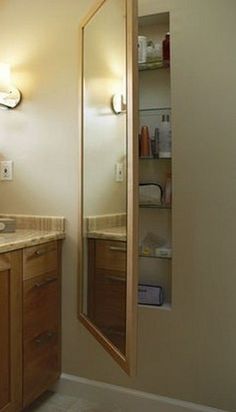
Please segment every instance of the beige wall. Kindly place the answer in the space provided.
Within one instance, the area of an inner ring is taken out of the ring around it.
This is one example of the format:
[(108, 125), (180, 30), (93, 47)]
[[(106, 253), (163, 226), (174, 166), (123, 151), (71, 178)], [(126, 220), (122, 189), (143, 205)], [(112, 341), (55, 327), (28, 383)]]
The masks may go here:
[(0, 4), (0, 17), (1, 37), (0, 60), (13, 62), (17, 82), (24, 92), (24, 101), (17, 111), (0, 113), (0, 156), (15, 161), (15, 181), (11, 183), (0, 183), (1, 212), (37, 213), (66, 215), (68, 237), (64, 249), (63, 280), (63, 368), (65, 372), (178, 398), (199, 402), (236, 411), (236, 383), (235, 272), (236, 195), (235, 191), (236, 173), (235, 159), (236, 147), (236, 118), (235, 114), (236, 98), (235, 82), (236, 64), (234, 41), (236, 36), (236, 1), (229, 0), (142, 0), (143, 12), (150, 4), (153, 12), (170, 10), (173, 38), (172, 98), (174, 130), (174, 179), (175, 189), (173, 219), (174, 235), (173, 297), (174, 305), (172, 312), (144, 309), (139, 309), (138, 365), (137, 376), (131, 379), (121, 370), (78, 322), (76, 318), (76, 243), (77, 129), (78, 21), (92, 1), (64, 0), (2, 0)]

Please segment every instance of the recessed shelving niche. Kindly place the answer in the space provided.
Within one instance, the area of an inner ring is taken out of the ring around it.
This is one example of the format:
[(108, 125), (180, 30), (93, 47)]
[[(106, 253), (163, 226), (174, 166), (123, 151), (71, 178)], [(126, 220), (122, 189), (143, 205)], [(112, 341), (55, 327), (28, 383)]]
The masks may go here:
[[(140, 100), (139, 107), (139, 116), (140, 132), (142, 126), (148, 126), (150, 137), (154, 140), (155, 129), (160, 127), (163, 119), (163, 115), (168, 116), (171, 120), (171, 94), (170, 75), (171, 67), (160, 59), (156, 61), (148, 61), (139, 65), (139, 96)], [(168, 203), (167, 205), (163, 198), (161, 204), (139, 204), (139, 243), (140, 251), (144, 251), (145, 243), (150, 237), (153, 242), (157, 241), (157, 247), (167, 247), (172, 250), (172, 205)], [(160, 286), (164, 289), (165, 300), (162, 306), (139, 304), (140, 308), (171, 310), (172, 294), (172, 256), (155, 256), (155, 246), (152, 251), (150, 245), (150, 249), (149, 253), (140, 253), (139, 258), (139, 280), (140, 284)], [(153, 183), (161, 185), (164, 193), (167, 176), (171, 176), (172, 154), (167, 157), (158, 157), (157, 153), (150, 153), (150, 156), (140, 156), (139, 167), (139, 183)], [(169, 30), (169, 13), (162, 13), (157, 15), (143, 16), (139, 18), (139, 35), (146, 36), (148, 40), (152, 40), (154, 44), (162, 41)]]

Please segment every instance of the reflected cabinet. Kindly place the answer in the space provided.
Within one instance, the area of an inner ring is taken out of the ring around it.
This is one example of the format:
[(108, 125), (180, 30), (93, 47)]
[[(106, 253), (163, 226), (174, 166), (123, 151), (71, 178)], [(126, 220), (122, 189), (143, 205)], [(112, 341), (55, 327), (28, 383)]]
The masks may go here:
[(134, 374), (136, 362), (137, 307), (171, 307), (171, 258), (172, 254), (171, 239), (171, 149), (170, 58), (169, 13), (138, 17), (138, 5), (136, 0), (105, 0), (97, 3), (82, 23), (80, 33), (81, 42), (80, 109), (79, 115), (80, 119), (79, 222), (79, 319), (128, 374)]

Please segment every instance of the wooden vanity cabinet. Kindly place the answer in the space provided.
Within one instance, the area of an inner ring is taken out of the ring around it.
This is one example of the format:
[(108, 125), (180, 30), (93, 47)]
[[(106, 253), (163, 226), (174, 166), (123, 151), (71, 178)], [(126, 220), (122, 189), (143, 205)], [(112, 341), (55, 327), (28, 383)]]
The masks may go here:
[(22, 313), (21, 309), (22, 295), (21, 281), (22, 279), (22, 255), (20, 251), (0, 254), (0, 412), (11, 412), (20, 410), (22, 401), (21, 381), (22, 371), (22, 342), (21, 338), (22, 332)]
[(125, 353), (126, 307), (126, 242), (98, 239), (89, 239), (88, 242), (88, 306), (88, 316), (102, 332), (115, 346), (119, 348), (122, 353)]
[(6, 253), (0, 254), (0, 412), (18, 412), (31, 403), (54, 383), (60, 375), (61, 369), (61, 247), (61, 241), (52, 241), (40, 245)]
[(23, 254), (23, 407), (27, 406), (50, 386), (59, 377), (61, 369), (60, 355), (61, 351), (60, 345), (61, 335), (60, 337), (61, 278), (60, 274), (61, 262), (61, 247), (60, 242), (56, 241), (24, 249)]

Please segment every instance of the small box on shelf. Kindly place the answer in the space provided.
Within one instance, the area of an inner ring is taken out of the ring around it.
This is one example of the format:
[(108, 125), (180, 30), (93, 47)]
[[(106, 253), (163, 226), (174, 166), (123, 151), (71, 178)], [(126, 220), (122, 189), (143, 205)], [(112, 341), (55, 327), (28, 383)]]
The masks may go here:
[(164, 288), (158, 285), (140, 284), (139, 283), (138, 290), (138, 303), (141, 304), (145, 305), (162, 306), (164, 303)]

